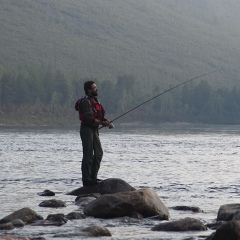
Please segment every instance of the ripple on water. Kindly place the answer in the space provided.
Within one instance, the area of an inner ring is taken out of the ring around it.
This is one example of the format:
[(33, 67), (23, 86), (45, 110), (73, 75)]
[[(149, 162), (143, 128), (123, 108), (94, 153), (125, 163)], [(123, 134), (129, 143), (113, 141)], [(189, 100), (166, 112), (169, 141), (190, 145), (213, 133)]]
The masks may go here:
[[(129, 132), (127, 128), (121, 130), (115, 129), (110, 132), (105, 130), (100, 133), (104, 150), (104, 156), (99, 174), (99, 178), (121, 178), (136, 188), (151, 188), (156, 191), (166, 206), (171, 207), (181, 205), (200, 207), (204, 212), (200, 214), (195, 214), (187, 212), (181, 212), (170, 209), (171, 220), (177, 219), (187, 216), (196, 217), (207, 223), (216, 219), (218, 209), (222, 204), (231, 203), (239, 203), (240, 195), (239, 159), (240, 155), (239, 140), (240, 131), (237, 127), (215, 127), (203, 126), (197, 127), (181, 125), (172, 127), (167, 125), (160, 128), (153, 128), (131, 129)], [(47, 197), (39, 197), (38, 193), (48, 189), (56, 192), (56, 198), (67, 202), (67, 208), (56, 210), (59, 212), (68, 213), (79, 208), (74, 205), (75, 197), (64, 194), (81, 186), (81, 145), (78, 129), (0, 129), (0, 143), (1, 147), (0, 154), (0, 187), (1, 191), (0, 198), (1, 205), (0, 218), (22, 207), (28, 206), (45, 217), (51, 213), (56, 213), (55, 209), (42, 208), (37, 205)], [(17, 229), (13, 232), (29, 235), (33, 233), (39, 235), (44, 232), (47, 239), (53, 239), (53, 234), (63, 231), (72, 231), (80, 226), (87, 226), (92, 223), (101, 223), (109, 228), (113, 235), (113, 239), (195, 239), (199, 239), (200, 235), (207, 236), (211, 232), (197, 233), (183, 233), (179, 234), (151, 232), (151, 227), (158, 223), (146, 219), (142, 221), (127, 218), (110, 220), (89, 219), (82, 221), (70, 221), (63, 227), (41, 228), (27, 226), (22, 229)]]

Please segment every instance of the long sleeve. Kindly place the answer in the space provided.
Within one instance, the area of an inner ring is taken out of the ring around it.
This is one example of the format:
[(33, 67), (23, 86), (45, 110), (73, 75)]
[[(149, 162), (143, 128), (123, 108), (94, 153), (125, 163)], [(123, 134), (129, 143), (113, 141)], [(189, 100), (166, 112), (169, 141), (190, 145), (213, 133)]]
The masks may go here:
[(84, 124), (85, 124), (91, 127), (97, 127), (95, 123), (95, 119), (93, 110), (92, 109), (92, 104), (90, 100), (86, 98), (84, 98), (81, 103), (81, 108), (83, 112), (84, 116)]

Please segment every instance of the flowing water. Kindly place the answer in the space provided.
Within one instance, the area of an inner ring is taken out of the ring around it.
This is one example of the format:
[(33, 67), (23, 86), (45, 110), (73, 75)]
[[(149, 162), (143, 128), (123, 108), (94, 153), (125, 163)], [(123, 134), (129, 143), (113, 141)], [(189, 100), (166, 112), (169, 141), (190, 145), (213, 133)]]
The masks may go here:
[[(111, 178), (121, 178), (137, 189), (142, 188), (150, 188), (157, 192), (164, 204), (169, 208), (170, 220), (175, 220), (190, 217), (196, 218), (205, 223), (213, 223), (216, 219), (218, 210), (221, 205), (229, 203), (240, 203), (240, 126), (215, 126), (180, 124), (164, 124), (157, 126), (120, 126), (111, 130), (105, 129), (101, 130), (100, 135), (104, 151), (104, 155), (98, 177), (102, 179)], [(84, 211), (74, 204), (75, 197), (65, 194), (81, 186), (81, 159), (82, 153), (78, 127), (64, 128), (34, 128), (0, 127), (0, 219), (5, 216), (23, 207), (29, 207), (45, 218), (51, 213), (62, 213), (66, 214), (72, 211)], [(72, 232), (79, 228), (86, 227), (92, 224), (100, 224), (108, 228), (113, 235), (105, 239), (204, 239), (213, 231), (175, 233), (171, 232), (153, 232), (150, 228), (159, 223), (155, 220), (146, 219), (142, 220), (126, 218), (121, 218), (105, 220), (101, 219), (88, 218), (86, 219), (69, 221), (61, 227), (40, 227), (26, 226), (6, 233), (36, 237), (42, 235), (47, 239), (55, 239), (53, 234)], [(59, 209), (43, 208), (38, 206), (41, 201), (53, 198), (66, 201), (67, 207)], [(202, 209), (202, 213), (185, 212), (173, 210), (172, 207), (181, 205), (188, 206), (196, 206)], [(55, 197), (42, 197), (37, 194), (43, 192), (46, 188), (56, 193)], [(0, 232), (1, 235), (7, 232)]]

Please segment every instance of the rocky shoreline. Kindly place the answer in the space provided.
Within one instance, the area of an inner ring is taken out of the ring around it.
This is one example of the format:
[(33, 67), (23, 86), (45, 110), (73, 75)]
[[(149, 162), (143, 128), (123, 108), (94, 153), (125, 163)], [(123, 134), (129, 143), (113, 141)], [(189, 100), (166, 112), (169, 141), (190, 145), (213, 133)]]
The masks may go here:
[[(85, 187), (81, 187), (66, 194), (76, 196), (75, 205), (79, 207), (79, 211), (71, 212), (67, 214), (58, 213), (54, 214), (49, 214), (45, 219), (33, 210), (27, 207), (20, 209), (1, 219), (0, 220), (0, 240), (45, 240), (44, 233), (40, 236), (35, 237), (29, 236), (19, 236), (11, 232), (16, 228), (23, 228), (27, 225), (30, 226), (43, 226), (41, 227), (54, 226), (63, 227), (73, 220), (83, 220), (89, 218), (99, 219), (99, 224), (95, 224), (87, 227), (81, 227), (72, 232), (65, 231), (54, 234), (53, 238), (101, 237), (100, 236), (110, 237), (114, 236), (104, 224), (104, 219), (112, 219), (126, 217), (133, 219), (137, 219), (141, 222), (145, 219), (152, 219), (154, 222), (149, 231), (155, 231), (160, 232), (164, 231), (180, 233), (187, 231), (197, 231), (201, 232), (210, 229), (213, 231), (211, 235), (204, 239), (209, 240), (240, 240), (240, 204), (227, 204), (220, 207), (217, 216), (216, 221), (205, 224), (197, 218), (187, 217), (172, 221), (169, 211), (158, 195), (153, 190), (148, 188), (136, 189), (123, 180), (115, 178), (111, 178), (103, 181), (96, 185)], [(66, 203), (63, 201), (52, 198), (52, 199), (42, 201), (39, 205), (39, 207), (58, 209), (66, 207)], [(196, 214), (203, 212), (199, 207), (185, 206), (176, 206), (172, 208), (177, 211), (189, 211)], [(52, 197), (56, 194), (48, 189), (38, 195)]]

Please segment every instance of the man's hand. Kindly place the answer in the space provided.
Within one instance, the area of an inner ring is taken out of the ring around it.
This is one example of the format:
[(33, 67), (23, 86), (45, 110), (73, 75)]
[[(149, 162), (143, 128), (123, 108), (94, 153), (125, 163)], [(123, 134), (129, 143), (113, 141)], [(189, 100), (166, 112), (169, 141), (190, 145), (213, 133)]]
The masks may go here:
[(111, 124), (108, 120), (104, 120), (104, 122), (103, 120), (101, 124), (105, 127), (112, 125)]

